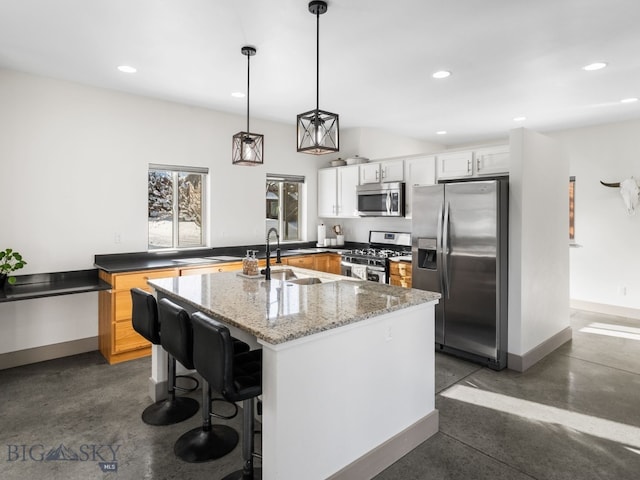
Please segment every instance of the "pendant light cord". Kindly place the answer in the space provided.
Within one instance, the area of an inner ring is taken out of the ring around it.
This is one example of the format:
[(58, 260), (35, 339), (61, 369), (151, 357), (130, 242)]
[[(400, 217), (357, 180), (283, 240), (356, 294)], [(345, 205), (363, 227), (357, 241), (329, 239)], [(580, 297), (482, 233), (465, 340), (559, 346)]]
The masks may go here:
[(251, 55), (247, 55), (247, 136), (248, 136), (250, 132), (249, 125), (249, 120), (250, 92), (250, 59)]
[[(316, 12), (316, 16), (317, 22), (316, 30), (317, 34), (316, 39), (316, 111), (320, 110), (319, 109), (319, 23), (320, 11), (319, 7)], [(316, 116), (317, 118), (317, 111)]]

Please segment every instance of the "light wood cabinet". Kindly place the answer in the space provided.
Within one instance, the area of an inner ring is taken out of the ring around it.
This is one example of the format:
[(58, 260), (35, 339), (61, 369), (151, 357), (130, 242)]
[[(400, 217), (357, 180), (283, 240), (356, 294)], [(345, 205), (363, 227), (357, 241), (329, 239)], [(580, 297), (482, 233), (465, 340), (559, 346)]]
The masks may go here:
[(392, 261), (390, 264), (390, 284), (407, 288), (412, 288), (412, 266), (411, 262), (403, 261), (397, 261), (399, 262)]
[[(101, 270), (99, 274), (100, 278), (111, 285), (113, 289), (99, 292), (99, 349), (109, 364), (113, 364), (150, 355), (151, 351), (151, 344), (134, 330), (132, 324), (132, 303), (130, 289), (138, 287), (147, 291), (153, 291), (147, 283), (147, 279), (173, 277), (189, 275), (197, 275), (242, 270), (242, 261), (212, 265), (118, 273), (111, 274)], [(340, 274), (340, 254), (328, 253), (282, 258), (283, 264), (314, 270)], [(258, 263), (262, 269), (266, 264), (266, 259), (260, 259)], [(275, 265), (273, 257), (271, 267)]]
[(99, 348), (101, 353), (110, 364), (147, 356), (151, 354), (151, 344), (134, 330), (131, 321), (132, 313), (131, 288), (140, 288), (151, 292), (146, 280), (153, 278), (176, 277), (179, 273), (177, 268), (111, 274), (100, 270), (99, 277), (110, 284), (113, 289), (99, 292)]

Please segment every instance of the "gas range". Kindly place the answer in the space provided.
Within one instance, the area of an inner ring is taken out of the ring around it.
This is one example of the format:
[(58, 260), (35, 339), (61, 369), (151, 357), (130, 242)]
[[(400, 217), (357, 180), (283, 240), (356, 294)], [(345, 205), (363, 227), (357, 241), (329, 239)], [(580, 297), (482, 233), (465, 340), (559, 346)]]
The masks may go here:
[(341, 271), (343, 275), (355, 277), (380, 283), (388, 283), (389, 271), (389, 266), (388, 262), (389, 258), (411, 254), (411, 234), (402, 232), (369, 231), (369, 247), (362, 249), (356, 249), (343, 252), (341, 256)]
[(403, 248), (397, 249), (384, 248), (386, 249), (373, 248), (360, 249), (356, 249), (342, 252), (342, 260), (350, 263), (366, 265), (378, 265), (385, 266), (387, 258), (410, 255), (412, 250)]

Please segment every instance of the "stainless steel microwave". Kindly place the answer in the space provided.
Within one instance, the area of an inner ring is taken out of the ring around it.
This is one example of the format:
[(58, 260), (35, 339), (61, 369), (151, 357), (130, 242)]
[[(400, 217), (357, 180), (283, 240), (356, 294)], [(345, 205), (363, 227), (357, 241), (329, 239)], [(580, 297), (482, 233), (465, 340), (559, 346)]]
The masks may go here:
[(357, 186), (357, 207), (359, 216), (380, 217), (403, 217), (405, 213), (405, 184), (401, 182), (391, 182), (387, 183), (366, 184)]

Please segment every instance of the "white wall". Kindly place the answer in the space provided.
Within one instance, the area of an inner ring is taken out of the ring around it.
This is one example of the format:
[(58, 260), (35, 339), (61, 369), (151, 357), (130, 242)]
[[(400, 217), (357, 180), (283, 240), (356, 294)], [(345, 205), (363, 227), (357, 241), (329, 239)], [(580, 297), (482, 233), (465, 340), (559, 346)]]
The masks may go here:
[[(616, 313), (640, 318), (640, 256), (638, 249), (640, 234), (640, 212), (633, 216), (627, 214), (618, 191), (601, 185), (598, 181), (615, 182), (633, 175), (636, 179), (640, 179), (640, 120), (555, 132), (548, 135), (561, 142), (570, 160), (570, 174), (576, 176), (575, 219), (577, 247), (570, 250), (571, 265), (570, 290), (571, 301), (578, 306), (608, 313)], [(625, 295), (621, 287), (626, 289)]]
[(510, 139), (511, 162), (510, 166), (509, 291), (508, 351), (512, 354), (522, 356), (569, 326), (569, 263), (568, 240), (568, 191), (569, 163), (558, 142), (548, 137), (526, 129), (516, 129), (511, 132)]
[[(0, 69), (0, 161), (2, 165), (0, 196), (0, 248), (11, 247), (21, 252), (29, 264), (18, 274), (27, 274), (92, 268), (95, 254), (143, 251), (147, 250), (147, 172), (149, 163), (203, 166), (210, 168), (211, 246), (259, 243), (264, 241), (264, 201), (266, 172), (306, 175), (309, 240), (315, 240), (317, 167), (326, 159), (295, 152), (295, 121), (290, 125), (254, 120), (251, 128), (265, 135), (265, 165), (258, 167), (232, 166), (231, 161), (232, 136), (244, 128), (246, 119), (242, 117)], [(0, 339), (0, 353), (97, 335), (97, 296), (72, 295), (68, 302), (52, 299), (0, 305)], [(25, 318), (34, 323), (30, 335), (9, 338), (5, 332), (18, 331)], [(49, 324), (56, 324), (63, 335), (51, 336), (46, 330)], [(87, 310), (85, 301), (96, 307)], [(77, 329), (77, 321), (87, 322)], [(118, 233), (121, 243), (114, 243)], [(74, 302), (83, 307), (73, 308)]]

